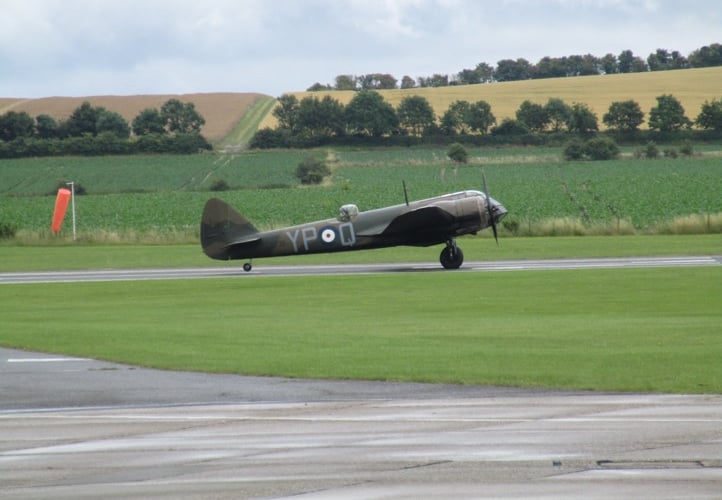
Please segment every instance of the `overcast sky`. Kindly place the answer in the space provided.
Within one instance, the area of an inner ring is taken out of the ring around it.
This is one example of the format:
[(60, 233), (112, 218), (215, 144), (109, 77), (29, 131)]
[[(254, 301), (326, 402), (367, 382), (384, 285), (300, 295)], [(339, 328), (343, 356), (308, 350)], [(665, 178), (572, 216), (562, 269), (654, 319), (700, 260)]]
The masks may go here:
[(715, 0), (353, 0), (0, 0), (0, 97), (24, 97), (190, 93), (201, 92), (259, 92), (277, 96), (287, 91), (303, 90), (316, 82), (333, 84), (338, 74), (390, 73), (399, 80), (406, 74), (414, 78), (440, 73), (451, 75), (484, 61), (494, 66), (501, 59), (522, 57), (535, 64), (541, 57), (591, 53), (597, 56), (629, 49), (644, 59), (657, 48), (680, 51), (684, 56), (704, 45), (722, 42), (722, 2)]

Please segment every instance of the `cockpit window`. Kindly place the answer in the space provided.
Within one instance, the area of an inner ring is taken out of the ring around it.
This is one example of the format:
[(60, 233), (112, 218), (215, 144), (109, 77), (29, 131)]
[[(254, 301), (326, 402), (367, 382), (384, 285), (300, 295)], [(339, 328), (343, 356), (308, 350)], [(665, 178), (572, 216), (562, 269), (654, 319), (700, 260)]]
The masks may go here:
[(353, 204), (347, 204), (340, 207), (339, 212), (338, 220), (342, 222), (347, 222), (354, 218), (358, 215), (359, 211), (357, 206)]

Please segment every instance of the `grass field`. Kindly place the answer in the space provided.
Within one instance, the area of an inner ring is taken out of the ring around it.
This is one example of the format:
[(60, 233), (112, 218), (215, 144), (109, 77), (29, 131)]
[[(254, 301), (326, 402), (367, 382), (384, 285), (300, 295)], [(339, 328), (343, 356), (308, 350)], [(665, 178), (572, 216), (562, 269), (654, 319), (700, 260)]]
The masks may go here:
[(407, 273), (344, 277), (239, 278), (179, 281), (24, 285), (0, 286), (3, 322), (0, 345), (105, 359), (160, 368), (299, 377), (349, 378), (605, 390), (699, 393), (722, 393), (722, 344), (719, 339), (722, 311), (719, 307), (722, 278), (721, 268), (657, 269), (487, 273)]
[[(598, 116), (600, 127), (605, 128), (601, 120), (612, 102), (632, 99), (638, 102), (647, 119), (650, 109), (657, 105), (656, 97), (665, 94), (672, 94), (682, 103), (688, 117), (693, 119), (699, 114), (701, 106), (705, 100), (719, 99), (720, 90), (719, 83), (722, 78), (722, 67), (683, 70), (532, 80), (476, 85), (387, 90), (380, 91), (386, 101), (396, 107), (407, 95), (421, 95), (430, 102), (437, 116), (441, 116), (454, 100), (465, 100), (471, 102), (486, 100), (498, 122), (505, 118), (514, 118), (519, 105), (526, 99), (544, 105), (549, 98), (560, 98), (569, 104), (579, 102), (587, 104)], [(354, 95), (353, 91), (340, 92), (334, 91), (329, 94), (344, 104), (348, 103)], [(270, 113), (260, 127), (275, 127), (277, 122)], [(307, 95), (323, 96), (324, 92), (298, 92), (293, 94), (300, 99)]]
[[(78, 228), (85, 239), (111, 233), (111, 241), (129, 232), (152, 233), (151, 239), (162, 239), (163, 233), (184, 234), (182, 242), (195, 238), (203, 205), (213, 195), (229, 201), (262, 228), (334, 217), (340, 204), (352, 202), (364, 210), (403, 202), (402, 181), (406, 181), (412, 200), (457, 190), (482, 188), (482, 168), (488, 179), (492, 196), (502, 201), (510, 212), (504, 226), (514, 223), (519, 234), (555, 234), (652, 232), (721, 232), (722, 197), (719, 193), (722, 177), (717, 151), (706, 149), (701, 157), (651, 160), (626, 159), (604, 162), (562, 162), (557, 148), (470, 148), (470, 164), (458, 167), (445, 158), (444, 148), (390, 148), (370, 151), (347, 149), (304, 151), (276, 151), (218, 155), (105, 157), (101, 158), (49, 158), (0, 161), (0, 222), (9, 223), (47, 239), (55, 195), (35, 196), (53, 192), (59, 181), (72, 180), (81, 184), (90, 195), (77, 197)], [(293, 171), (306, 155), (318, 155), (331, 159), (334, 175), (331, 182), (317, 187), (299, 187)], [(209, 185), (222, 178), (235, 190), (218, 193), (208, 193)], [(682, 218), (678, 228), (666, 226), (676, 218)], [(684, 221), (687, 216), (696, 217), (696, 222)]]
[(217, 147), (224, 148), (242, 148), (248, 144), (257, 130), (260, 123), (275, 105), (275, 99), (270, 97), (265, 96), (257, 99), (252, 106), (248, 108), (246, 112), (231, 132), (223, 138)]

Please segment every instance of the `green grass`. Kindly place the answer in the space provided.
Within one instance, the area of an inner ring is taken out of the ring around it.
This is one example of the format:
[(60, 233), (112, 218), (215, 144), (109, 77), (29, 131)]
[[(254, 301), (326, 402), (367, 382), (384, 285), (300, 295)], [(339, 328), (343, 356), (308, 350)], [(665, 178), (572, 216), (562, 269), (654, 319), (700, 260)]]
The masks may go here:
[(275, 98), (269, 97), (259, 97), (259, 99), (250, 107), (236, 126), (223, 140), (220, 144), (221, 148), (227, 146), (244, 146), (248, 144), (255, 133), (258, 129), (260, 123), (276, 104)]
[(216, 279), (179, 281), (56, 284), (0, 286), (3, 322), (0, 345), (105, 359), (158, 368), (297, 377), (348, 378), (604, 390), (691, 393), (722, 393), (722, 308), (722, 268), (685, 268), (485, 273), (424, 273), (345, 276)]

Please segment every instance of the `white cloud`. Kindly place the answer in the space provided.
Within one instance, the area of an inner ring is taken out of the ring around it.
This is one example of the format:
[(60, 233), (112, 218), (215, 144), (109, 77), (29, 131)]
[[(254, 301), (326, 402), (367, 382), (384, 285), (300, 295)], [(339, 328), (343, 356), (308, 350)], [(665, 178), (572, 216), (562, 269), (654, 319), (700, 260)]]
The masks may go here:
[(722, 4), (714, 0), (691, 0), (681, 3), (670, 0), (504, 0), (493, 2), (462, 0), (279, 0), (271, 2), (263, 0), (126, 0), (119, 2), (100, 2), (89, 0), (4, 0), (0, 24), (0, 96), (23, 96), (238, 91), (255, 91), (278, 95), (284, 91), (304, 89), (315, 82), (332, 83), (336, 74), (380, 72), (417, 77), (438, 73), (454, 73), (483, 61), (493, 65), (501, 59), (523, 57), (536, 63), (541, 57), (591, 53), (598, 56), (630, 49), (643, 58), (658, 47), (686, 54), (705, 44), (721, 42)]

